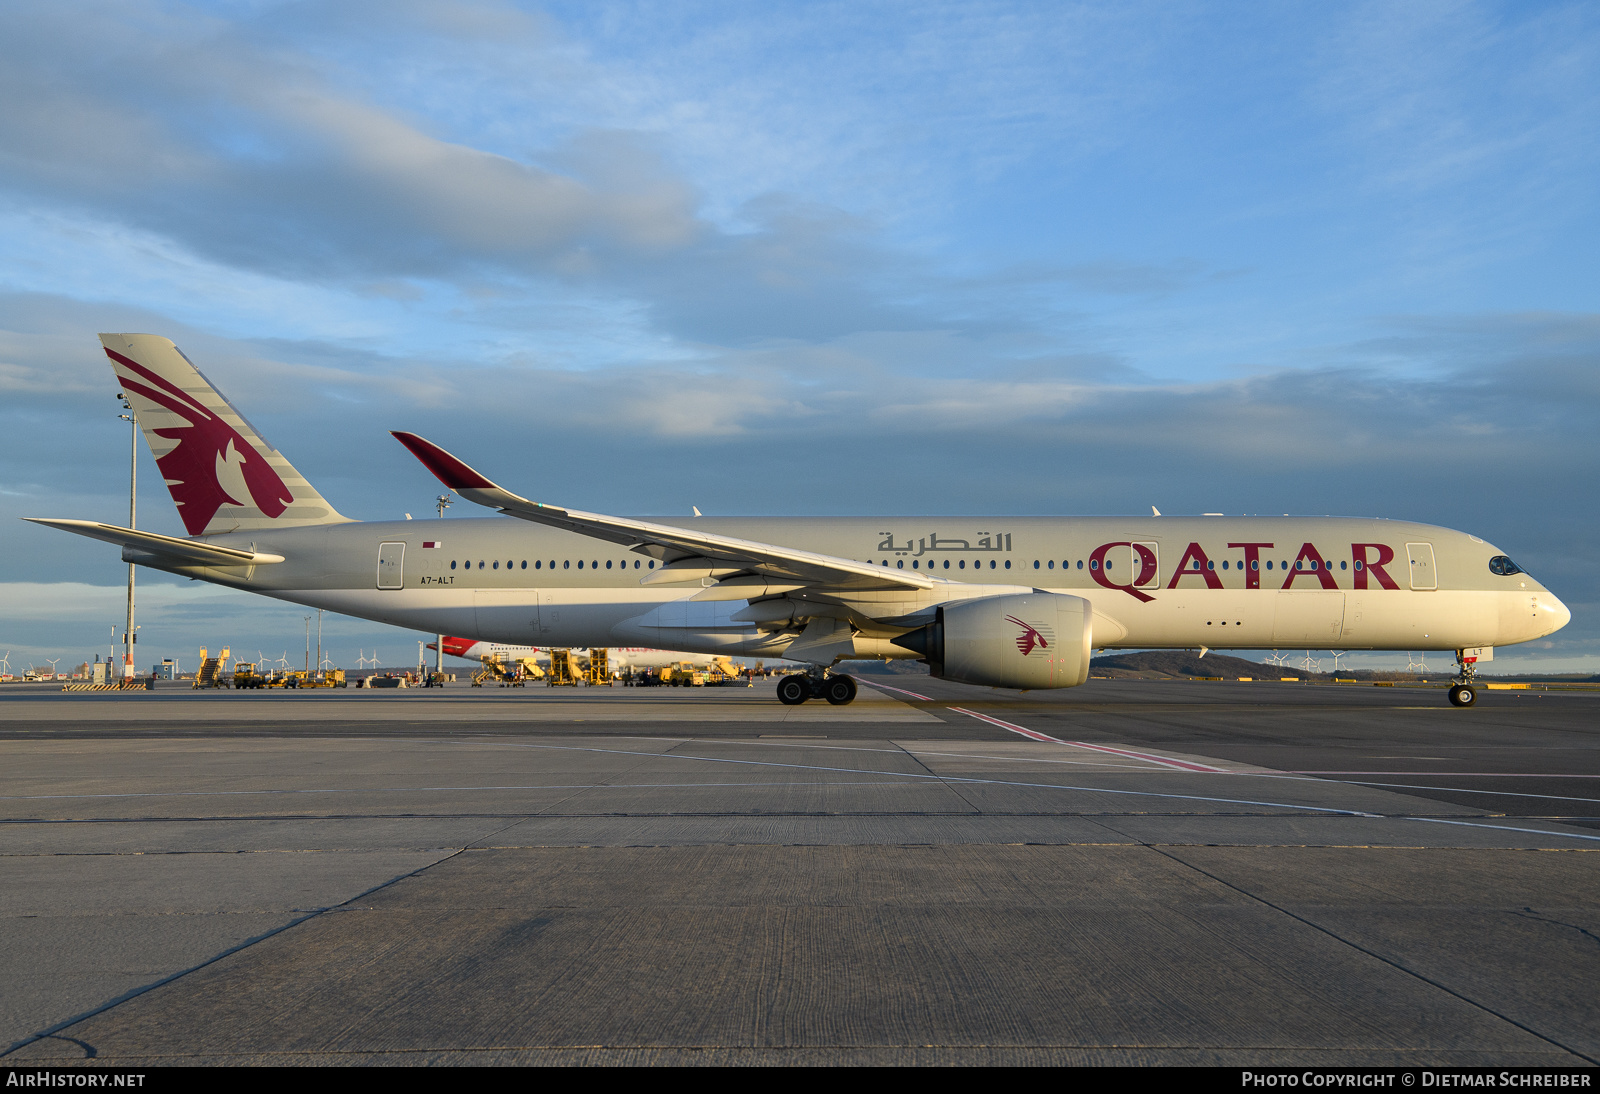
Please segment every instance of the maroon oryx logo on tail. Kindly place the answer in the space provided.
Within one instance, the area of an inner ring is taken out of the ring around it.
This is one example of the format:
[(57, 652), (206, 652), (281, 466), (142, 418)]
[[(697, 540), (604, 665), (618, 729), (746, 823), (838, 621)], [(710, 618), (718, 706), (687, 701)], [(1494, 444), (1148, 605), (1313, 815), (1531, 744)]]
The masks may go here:
[(253, 505), (269, 518), (281, 516), (294, 496), (268, 462), (241, 434), (174, 384), (127, 357), (107, 348), (107, 355), (133, 374), (119, 376), (125, 389), (138, 394), (188, 421), (188, 426), (152, 430), (157, 436), (180, 442), (157, 462), (190, 535), (202, 535), (220, 507)]
[(1024, 656), (1029, 655), (1035, 648), (1047, 649), (1049, 644), (1043, 634), (1034, 626), (1021, 620), (1014, 616), (1007, 616), (1006, 620), (1022, 628), (1022, 634), (1016, 638), (1016, 643), (1020, 653)]

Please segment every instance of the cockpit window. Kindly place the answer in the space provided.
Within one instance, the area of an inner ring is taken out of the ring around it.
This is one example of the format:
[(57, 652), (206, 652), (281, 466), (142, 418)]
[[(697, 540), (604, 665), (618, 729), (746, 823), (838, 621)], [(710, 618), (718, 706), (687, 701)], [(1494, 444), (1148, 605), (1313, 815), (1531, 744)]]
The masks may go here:
[(1501, 555), (1490, 558), (1488, 566), (1491, 572), (1498, 575), (1512, 575), (1524, 572), (1509, 557)]

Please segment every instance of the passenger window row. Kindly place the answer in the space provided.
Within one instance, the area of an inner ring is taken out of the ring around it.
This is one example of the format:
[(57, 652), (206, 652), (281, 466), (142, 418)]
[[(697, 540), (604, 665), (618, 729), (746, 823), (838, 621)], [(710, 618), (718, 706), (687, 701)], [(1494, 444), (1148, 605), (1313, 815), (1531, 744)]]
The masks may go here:
[[(914, 559), (909, 563), (912, 569), (952, 569), (951, 560), (928, 560), (926, 567), (921, 566), (921, 560)], [(1316, 560), (1297, 560), (1292, 568), (1297, 571), (1317, 571), (1324, 565)], [(1245, 560), (1221, 560), (1220, 565), (1221, 570), (1246, 569)], [(1060, 565), (1061, 570), (1085, 569), (1085, 560), (1061, 560)], [(1269, 560), (1265, 562), (1265, 570), (1280, 569), (1286, 571), (1291, 569), (1290, 563), (1285, 560), (1276, 562)], [(1057, 565), (1056, 560), (1033, 560), (1032, 568), (1054, 570)], [(1504, 567), (1514, 566), (1509, 559), (1497, 560), (1490, 565), (1492, 570), (1497, 563)], [(954, 569), (963, 570), (967, 568), (967, 560), (956, 560)], [(1263, 564), (1258, 560), (1249, 563), (1249, 570), (1258, 571)], [(1089, 560), (1088, 569), (1100, 570), (1099, 560)], [(1219, 564), (1215, 560), (1206, 562), (1205, 569), (1216, 570)], [(1347, 561), (1340, 561), (1337, 569), (1348, 570), (1352, 564)], [(1000, 562), (990, 559), (987, 567), (992, 570), (1000, 567)], [(906, 569), (906, 561), (902, 559), (894, 562), (895, 568)], [(982, 569), (985, 563), (980, 560), (972, 562), (972, 569)], [(1192, 570), (1200, 570), (1203, 564), (1196, 558), (1192, 563)], [(1358, 571), (1364, 569), (1363, 562), (1356, 560), (1353, 568)], [(1107, 570), (1113, 569), (1113, 560), (1106, 560), (1104, 565)], [(889, 559), (878, 561), (884, 568), (892, 565)], [(1012, 569), (1011, 560), (1004, 560), (1003, 569)], [(1496, 573), (1521, 571), (1514, 569), (1503, 569), (1495, 569)], [(1334, 564), (1329, 562), (1325, 564), (1330, 571)]]
[[(500, 560), (478, 560), (475, 565), (476, 569), (481, 570), (487, 569), (498, 570), (503, 567)], [(603, 566), (606, 570), (631, 568), (629, 560), (605, 560)], [(452, 560), (449, 565), (451, 570), (463, 569), (470, 570), (474, 568), (474, 564), (471, 560)], [(543, 560), (533, 560), (532, 568), (539, 571), (547, 567), (554, 571), (557, 567), (557, 560), (550, 560), (547, 565)], [(531, 568), (528, 560), (522, 560), (519, 568), (513, 560), (506, 560), (503, 564), (505, 570), (519, 569), (524, 570)], [(598, 560), (590, 560), (587, 564), (588, 568), (595, 570), (602, 569), (602, 563)], [(564, 560), (560, 562), (560, 569), (573, 569), (573, 560)], [(638, 570), (645, 567), (642, 560), (632, 560), (631, 569)], [(585, 560), (577, 560), (575, 569), (584, 570), (586, 565)], [(647, 568), (653, 570), (656, 562), (650, 559), (647, 563)]]
[[(1314, 559), (1307, 562), (1301, 559), (1295, 562), (1293, 568), (1298, 571), (1317, 571), (1322, 568), (1322, 563)], [(1232, 568), (1244, 571), (1246, 563), (1242, 560), (1232, 563)], [(1276, 567), (1287, 572), (1291, 567), (1287, 561), (1279, 561)], [(1340, 561), (1338, 567), (1341, 571), (1351, 568), (1349, 561)], [(1195, 558), (1192, 562), (1192, 571), (1201, 569), (1201, 561)], [(1212, 570), (1217, 569), (1217, 562), (1208, 560), (1205, 569)], [(1264, 568), (1269, 571), (1274, 570), (1275, 566), (1273, 561), (1267, 560)], [(1221, 569), (1226, 570), (1230, 569), (1230, 560), (1222, 560)], [(1357, 559), (1353, 567), (1358, 571), (1363, 570), (1363, 563)], [(1252, 562), (1249, 567), (1252, 571), (1260, 569), (1258, 562)], [(1328, 570), (1334, 569), (1331, 561), (1325, 564)]]
[[(987, 567), (992, 570), (999, 568), (1000, 564), (997, 560), (990, 559)], [(910, 569), (923, 569), (920, 565), (921, 560), (912, 559)], [(984, 564), (982, 560), (976, 560), (972, 562), (972, 569), (982, 569)], [(967, 569), (967, 560), (957, 560), (956, 569)], [(895, 560), (895, 567), (899, 569), (906, 568), (905, 560)], [(936, 569), (935, 560), (929, 560), (925, 568), (929, 570)], [(943, 563), (943, 569), (948, 570), (952, 568), (951, 560), (945, 559)], [(1005, 560), (1002, 567), (1008, 570), (1012, 568), (1011, 560)], [(884, 559), (879, 562), (884, 567), (890, 567), (890, 560)]]

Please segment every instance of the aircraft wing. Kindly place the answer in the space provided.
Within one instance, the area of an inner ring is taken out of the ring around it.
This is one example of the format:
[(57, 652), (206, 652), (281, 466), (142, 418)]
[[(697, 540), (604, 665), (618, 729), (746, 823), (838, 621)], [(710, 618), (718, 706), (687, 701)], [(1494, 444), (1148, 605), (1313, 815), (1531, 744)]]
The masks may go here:
[[(560, 528), (643, 551), (669, 564), (669, 570), (654, 572), (645, 582), (671, 580), (674, 568), (684, 575), (730, 576), (746, 572), (802, 584), (844, 589), (932, 589), (938, 582), (919, 573), (884, 569), (861, 561), (676, 527), (567, 509), (533, 502), (501, 488), (454, 456), (416, 434), (396, 431), (392, 433), (447, 487), (471, 501), (522, 519)], [(704, 567), (694, 566), (695, 560), (704, 560)]]
[(162, 558), (177, 565), (245, 566), (284, 562), (284, 555), (237, 549), (91, 521), (47, 518), (22, 518), (28, 521), (116, 544)]

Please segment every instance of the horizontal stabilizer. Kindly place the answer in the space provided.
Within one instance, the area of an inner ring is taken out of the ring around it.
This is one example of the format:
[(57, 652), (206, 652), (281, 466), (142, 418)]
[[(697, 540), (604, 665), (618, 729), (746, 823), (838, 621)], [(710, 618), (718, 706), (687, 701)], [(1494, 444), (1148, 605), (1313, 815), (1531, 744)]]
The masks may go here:
[(41, 518), (22, 518), (34, 523), (117, 544), (156, 556), (181, 565), (228, 566), (249, 566), (284, 562), (282, 555), (231, 548), (85, 520)]

